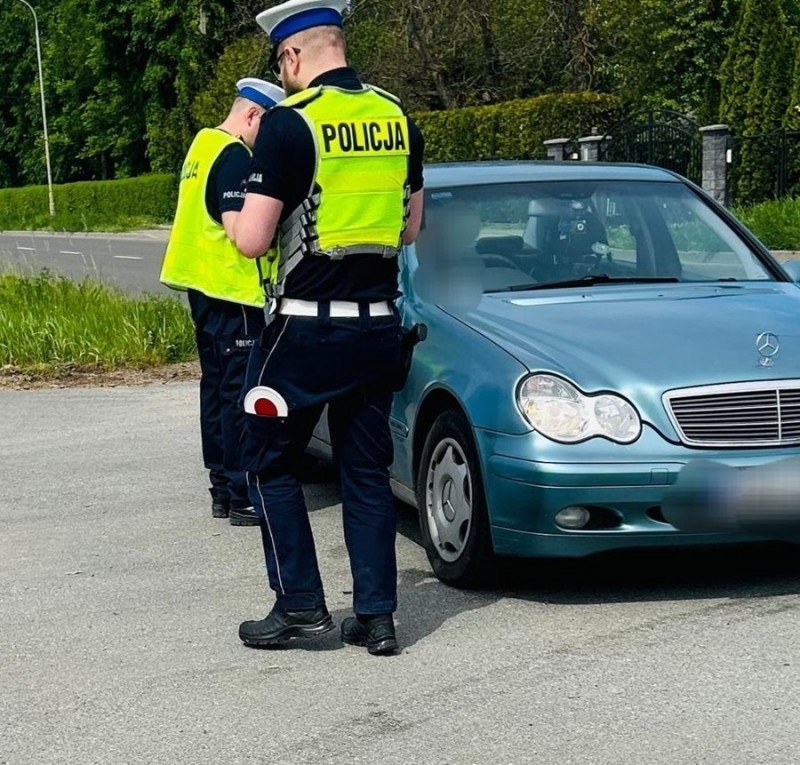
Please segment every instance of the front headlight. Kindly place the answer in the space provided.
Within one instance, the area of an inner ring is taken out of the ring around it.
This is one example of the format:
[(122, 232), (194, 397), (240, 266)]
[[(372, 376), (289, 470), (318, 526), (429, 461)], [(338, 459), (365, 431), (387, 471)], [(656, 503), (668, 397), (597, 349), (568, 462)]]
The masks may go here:
[(543, 435), (556, 441), (575, 442), (599, 435), (620, 443), (631, 443), (639, 437), (641, 430), (641, 420), (635, 408), (622, 397), (606, 393), (589, 397), (567, 380), (547, 374), (536, 374), (525, 379), (519, 386), (517, 393), (518, 405), (530, 424)]

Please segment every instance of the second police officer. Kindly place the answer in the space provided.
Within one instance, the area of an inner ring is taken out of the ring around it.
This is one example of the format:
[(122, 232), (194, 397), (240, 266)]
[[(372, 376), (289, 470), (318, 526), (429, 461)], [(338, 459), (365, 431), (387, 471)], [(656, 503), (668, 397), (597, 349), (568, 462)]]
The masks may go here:
[(276, 604), (264, 619), (242, 623), (238, 635), (247, 646), (273, 648), (289, 639), (321, 636), (334, 626), (326, 605), (305, 500), (298, 478), (298, 464), (326, 404), (333, 452), (341, 483), (344, 532), (352, 571), (354, 616), (343, 621), (340, 635), (345, 642), (365, 647), (375, 655), (397, 651), (393, 613), (397, 606), (396, 519), (389, 477), (393, 449), (389, 420), (392, 392), (402, 365), (400, 320), (393, 301), (398, 297), (398, 248), (415, 240), (422, 217), (423, 138), (394, 96), (361, 82), (355, 71), (347, 66), (342, 28), (346, 0), (292, 0), (260, 13), (256, 20), (271, 38), (273, 68), (289, 96), (263, 119), (255, 144), (245, 203), (234, 230), (237, 247), (248, 257), (260, 257), (277, 235), (280, 256), (277, 278), (269, 291), (268, 327), (252, 352), (245, 387), (246, 434), (245, 459), (251, 500), (261, 518), (266, 565)]
[(262, 257), (255, 262), (244, 260), (232, 241), (234, 222), (242, 207), (251, 151), (263, 113), (284, 97), (282, 88), (258, 78), (244, 78), (237, 83), (237, 94), (226, 118), (218, 127), (200, 129), (189, 148), (183, 165), (176, 213), (162, 265), (160, 280), (172, 288), (187, 292), (194, 326), (201, 370), (200, 393), (200, 419), (203, 460), (209, 473), (213, 517), (230, 518), (231, 525), (248, 526), (260, 523), (249, 500), (240, 451), (245, 419), (239, 403), (250, 348), (264, 327), (264, 295), (262, 282), (269, 264)]

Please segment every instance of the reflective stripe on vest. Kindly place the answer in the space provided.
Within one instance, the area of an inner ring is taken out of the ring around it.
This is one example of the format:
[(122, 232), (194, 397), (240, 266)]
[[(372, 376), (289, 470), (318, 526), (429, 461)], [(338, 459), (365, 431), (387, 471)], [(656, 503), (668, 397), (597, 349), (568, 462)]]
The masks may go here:
[(408, 159), (410, 151), (408, 121), (396, 99), (368, 85), (358, 91), (323, 86), (298, 93), (281, 102), (277, 108), (294, 108), (305, 120), (314, 138), (317, 155), (316, 174), (307, 198), (280, 225), (280, 265), (278, 279), (281, 283), (304, 255), (318, 255), (337, 259), (353, 253), (390, 257), (397, 256), (408, 212)]
[(265, 302), (260, 273), (268, 268), (264, 257), (254, 261), (243, 256), (225, 233), (224, 227), (209, 215), (206, 204), (206, 189), (211, 168), (224, 149), (235, 142), (247, 147), (233, 136), (219, 129), (203, 129), (196, 136), (187, 154), (182, 170), (176, 214), (162, 266), (160, 281), (173, 289), (182, 290), (195, 289), (210, 297), (261, 308)]

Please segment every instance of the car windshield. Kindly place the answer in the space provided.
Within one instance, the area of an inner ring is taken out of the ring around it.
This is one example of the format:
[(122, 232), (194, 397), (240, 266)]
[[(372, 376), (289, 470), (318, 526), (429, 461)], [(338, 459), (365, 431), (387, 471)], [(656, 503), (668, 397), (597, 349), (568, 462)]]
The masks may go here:
[(682, 183), (638, 181), (567, 181), (498, 184), (434, 189), (426, 192), (424, 225), (416, 244), (420, 264), (430, 257), (463, 273), (464, 267), (481, 285), (484, 292), (534, 288), (543, 289), (580, 283), (599, 285), (631, 281), (715, 281), (770, 280), (775, 278), (743, 239), (700, 197)]

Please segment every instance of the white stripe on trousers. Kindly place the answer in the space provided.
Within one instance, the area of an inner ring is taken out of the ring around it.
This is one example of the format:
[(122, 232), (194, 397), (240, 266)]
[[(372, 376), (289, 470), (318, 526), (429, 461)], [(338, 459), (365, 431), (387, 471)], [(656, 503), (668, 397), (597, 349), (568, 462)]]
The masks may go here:
[[(264, 515), (266, 525), (269, 533), (275, 559), (279, 586), (282, 594), (286, 595), (282, 580), (278, 555), (273, 534), (266, 510), (263, 494), (261, 490), (259, 478), (256, 475), (256, 486), (261, 503), (261, 508)], [(248, 471), (247, 475), (248, 485), (250, 482), (250, 475)]]

